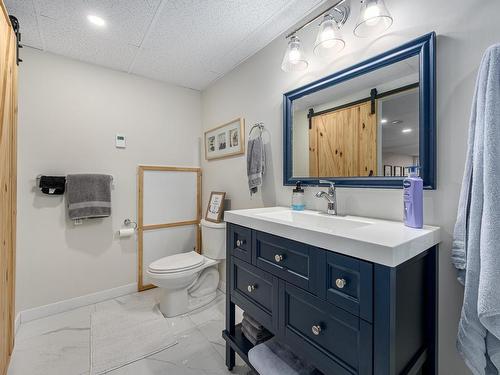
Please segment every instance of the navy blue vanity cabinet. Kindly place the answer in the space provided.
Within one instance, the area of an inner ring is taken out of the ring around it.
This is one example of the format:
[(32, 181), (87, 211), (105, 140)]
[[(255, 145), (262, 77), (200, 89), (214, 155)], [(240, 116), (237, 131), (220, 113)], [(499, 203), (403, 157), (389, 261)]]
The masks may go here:
[[(389, 267), (340, 254), (266, 233), (228, 223), (227, 234), (226, 328), (222, 334), (226, 342), (226, 366), (233, 369), (236, 352), (248, 363), (248, 352), (253, 346), (242, 334), (240, 324), (235, 324), (235, 304), (246, 311), (298, 354), (306, 358), (325, 375), (364, 375), (437, 374), (437, 246), (396, 267)], [(242, 249), (234, 242), (244, 237), (248, 245)]]

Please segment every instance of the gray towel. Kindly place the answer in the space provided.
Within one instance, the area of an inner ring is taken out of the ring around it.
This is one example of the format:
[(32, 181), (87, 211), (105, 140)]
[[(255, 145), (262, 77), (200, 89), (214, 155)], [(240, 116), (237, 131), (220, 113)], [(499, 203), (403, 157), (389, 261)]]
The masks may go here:
[(68, 175), (66, 180), (67, 184), (66, 191), (67, 196), (68, 212), (69, 217), (74, 220), (79, 219), (106, 217), (111, 215), (111, 186), (112, 177), (108, 175), (92, 174), (77, 174), (73, 175)]
[(271, 337), (272, 335), (268, 330), (264, 329), (258, 330), (253, 326), (245, 320), (243, 320), (242, 323), (242, 329), (244, 329), (244, 333), (246, 337), (250, 339), (251, 337), (254, 341), (250, 340), (250, 341), (261, 342)]
[(459, 203), (457, 219), (453, 236), (452, 261), (459, 273), (459, 280), (465, 284), (464, 299), (459, 326), (457, 345), (459, 351), (473, 374), (498, 374), (500, 367), (500, 234), (499, 226), (500, 216), (500, 44), (489, 48), (483, 57), (477, 79), (470, 124), (466, 163)]
[(245, 312), (243, 312), (243, 320), (248, 322), (250, 324), (256, 329), (258, 330), (262, 330), (265, 328), (259, 322)]
[(307, 375), (318, 374), (318, 372), (313, 366), (297, 356), (286, 346), (274, 338), (256, 346), (249, 351), (248, 355), (249, 361), (251, 364), (260, 375)]
[(264, 145), (261, 134), (256, 138), (248, 140), (247, 155), (247, 172), (249, 189), (251, 195), (254, 194), (258, 191), (258, 187), (262, 186), (263, 178), (265, 171), (265, 164), (266, 162)]

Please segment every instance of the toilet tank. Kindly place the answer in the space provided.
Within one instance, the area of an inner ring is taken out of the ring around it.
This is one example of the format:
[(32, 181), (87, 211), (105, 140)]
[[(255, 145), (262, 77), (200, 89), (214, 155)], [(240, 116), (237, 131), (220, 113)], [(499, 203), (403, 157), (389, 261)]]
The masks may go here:
[(202, 219), (200, 223), (201, 227), (202, 235), (202, 254), (207, 257), (213, 259), (226, 259), (226, 222), (216, 223), (208, 221)]

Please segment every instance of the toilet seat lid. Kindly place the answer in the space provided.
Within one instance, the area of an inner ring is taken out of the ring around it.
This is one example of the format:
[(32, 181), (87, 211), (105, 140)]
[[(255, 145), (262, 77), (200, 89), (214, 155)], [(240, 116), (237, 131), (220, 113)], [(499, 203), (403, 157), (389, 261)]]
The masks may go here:
[(149, 266), (149, 271), (155, 273), (169, 273), (183, 271), (195, 268), (199, 266), (204, 263), (205, 258), (201, 255), (193, 251), (189, 252), (171, 255), (157, 260), (153, 262)]

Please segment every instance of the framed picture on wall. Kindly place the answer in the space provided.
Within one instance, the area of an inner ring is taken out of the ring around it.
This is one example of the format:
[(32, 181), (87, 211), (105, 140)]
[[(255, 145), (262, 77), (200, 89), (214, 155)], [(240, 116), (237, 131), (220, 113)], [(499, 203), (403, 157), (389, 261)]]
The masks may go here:
[(399, 177), (403, 175), (403, 168), (400, 166), (394, 166), (394, 169), (393, 176), (395, 176)]
[(210, 160), (229, 157), (241, 154), (244, 154), (245, 150), (244, 145), (245, 127), (244, 118), (239, 118), (212, 129), (205, 132), (204, 138), (205, 148), (205, 159)]
[(393, 173), (392, 166), (390, 165), (384, 165), (384, 176), (391, 176), (393, 175), (392, 171)]
[(211, 192), (211, 193), (205, 217), (207, 221), (217, 222), (218, 223), (222, 221), (222, 217), (224, 206), (225, 192)]

